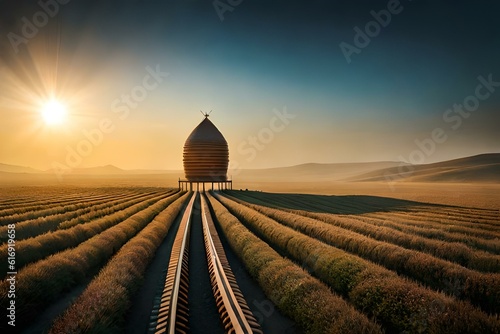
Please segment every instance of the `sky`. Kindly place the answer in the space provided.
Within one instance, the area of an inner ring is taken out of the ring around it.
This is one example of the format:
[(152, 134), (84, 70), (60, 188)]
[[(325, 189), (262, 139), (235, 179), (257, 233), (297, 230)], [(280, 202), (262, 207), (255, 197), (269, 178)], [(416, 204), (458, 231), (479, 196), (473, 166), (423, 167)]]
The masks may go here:
[[(500, 26), (497, 19), (500, 8), (498, 1), (405, 0), (375, 1), (337, 1), (185, 0), (181, 1), (129, 0), (116, 1), (72, 0), (11, 1), (2, 0), (0, 6), (0, 162), (37, 168), (79, 168), (112, 164), (125, 169), (181, 169), (183, 143), (203, 118), (200, 112), (212, 111), (210, 118), (229, 142), (231, 167), (236, 168), (266, 168), (313, 162), (326, 163), (380, 161), (404, 161), (412, 163), (428, 163), (488, 152), (500, 152)], [(41, 111), (54, 99), (65, 107), (65, 117), (55, 124), (45, 121)]]

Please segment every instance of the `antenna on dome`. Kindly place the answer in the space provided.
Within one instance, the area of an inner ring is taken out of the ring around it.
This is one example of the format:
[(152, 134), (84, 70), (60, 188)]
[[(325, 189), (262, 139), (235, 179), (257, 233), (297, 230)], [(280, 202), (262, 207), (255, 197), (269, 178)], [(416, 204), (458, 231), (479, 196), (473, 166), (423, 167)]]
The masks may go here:
[(211, 112), (205, 113), (204, 112), (200, 110), (200, 111), (203, 115), (204, 116), (206, 117), (204, 118), (208, 118), (210, 114), (212, 111), (213, 110), (209, 111)]

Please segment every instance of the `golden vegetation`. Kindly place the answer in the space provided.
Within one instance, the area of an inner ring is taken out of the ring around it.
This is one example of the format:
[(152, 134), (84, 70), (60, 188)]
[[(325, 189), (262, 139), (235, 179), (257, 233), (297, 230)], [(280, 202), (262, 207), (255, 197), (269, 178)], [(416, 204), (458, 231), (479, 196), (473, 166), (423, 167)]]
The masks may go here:
[[(232, 191), (225, 194), (208, 195), (216, 224), (248, 271), (279, 310), (291, 318), (307, 333), (448, 333), (465, 332), (500, 333), (500, 214), (497, 208), (477, 208), (419, 203), (375, 196), (325, 196)], [(7, 224), (16, 224), (17, 316), (27, 322), (66, 293), (85, 286), (85, 290), (53, 325), (52, 332), (122, 332), (131, 299), (138, 289), (148, 265), (188, 196), (171, 189), (136, 187), (95, 188), (89, 187), (40, 187), (0, 189), (0, 255), (7, 258)], [(2, 303), (6, 302), (7, 280), (0, 281)], [(2, 274), (8, 271), (2, 263)]]
[[(16, 264), (17, 268), (21, 268), (28, 264), (42, 259), (50, 255), (78, 245), (92, 237), (129, 218), (172, 193), (164, 194), (151, 196), (146, 196), (138, 204), (130, 205), (125, 209), (116, 212), (105, 217), (93, 220), (87, 223), (76, 225), (72, 228), (65, 229), (44, 233), (38, 236), (20, 241), (16, 243)], [(7, 251), (7, 243), (0, 247), (0, 254), (6, 257)], [(6, 270), (1, 273), (7, 272), (7, 263), (1, 263), (0, 268)], [(177, 198), (180, 194), (176, 194), (173, 198)], [(60, 223), (62, 224), (68, 223), (67, 221)]]
[[(283, 225), (272, 219), (248, 207), (222, 196), (217, 196), (218, 200), (233, 214), (251, 230), (276, 250), (298, 262), (327, 284), (336, 292), (342, 295), (359, 310), (375, 317), (389, 332), (419, 332), (424, 325), (426, 332), (459, 332), (466, 328), (492, 333), (500, 331), (500, 324), (497, 318), (480, 311), (467, 302), (458, 300), (398, 276), (397, 273), (327, 244)], [(425, 262), (421, 262), (420, 270), (426, 270)], [(497, 302), (488, 300), (493, 303), (493, 311)], [(291, 215), (283, 211), (284, 216)], [(375, 252), (382, 245), (377, 245)], [(354, 244), (359, 241), (352, 239)]]
[(282, 311), (293, 319), (309, 333), (381, 333), (380, 328), (338, 296), (334, 294), (323, 284), (291, 261), (281, 256), (267, 244), (252, 233), (222, 205), (209, 195), (209, 199), (218, 221), (228, 241), (245, 265), (250, 274), (255, 278), (266, 294)]
[(49, 333), (84, 333), (93, 332), (120, 333), (123, 328), (123, 323), (131, 298), (138, 288), (148, 265), (155, 255), (157, 249), (163, 240), (181, 209), (190, 194), (184, 194), (160, 213), (138, 234), (127, 242), (92, 281), (85, 290), (64, 314), (55, 322)]
[[(288, 227), (333, 246), (347, 251), (379, 264), (398, 273), (403, 274), (430, 287), (461, 299), (468, 300), (488, 311), (495, 313), (500, 312), (500, 274), (485, 274), (470, 270), (458, 265), (432, 256), (424, 253), (404, 248), (399, 245), (378, 241), (358, 233), (331, 225), (318, 220), (279, 210), (256, 205), (246, 205)], [(500, 271), (497, 257), (493, 272)]]
[[(125, 218), (100, 233), (91, 232), (92, 237), (78, 244), (78, 246), (61, 252), (54, 251), (53, 255), (26, 266), (18, 271), (17, 278), (16, 295), (17, 315), (26, 321), (31, 319), (45, 307), (78, 284), (83, 283), (93, 276), (129, 239), (133, 237), (152, 221), (155, 216), (179, 198), (180, 193), (147, 201), (143, 208), (136, 213)], [(7, 291), (8, 282), (4, 279), (0, 284), (1, 291)], [(73, 242), (70, 234), (57, 239)], [(5, 292), (0, 296), (3, 304), (8, 297)], [(46, 243), (40, 247), (51, 247), (51, 243)], [(77, 227), (85, 228), (86, 223)]]

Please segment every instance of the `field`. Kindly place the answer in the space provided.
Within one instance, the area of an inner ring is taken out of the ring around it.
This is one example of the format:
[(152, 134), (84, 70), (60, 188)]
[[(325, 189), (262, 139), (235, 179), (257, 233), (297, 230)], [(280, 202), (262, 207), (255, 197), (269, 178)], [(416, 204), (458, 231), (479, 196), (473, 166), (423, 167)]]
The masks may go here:
[[(463, 196), (455, 198), (451, 192), (441, 192), (441, 197), (424, 197), (423, 184), (413, 185), (414, 189), (422, 186), (419, 192), (383, 190), (381, 182), (379, 188), (354, 184), (349, 196), (347, 188), (336, 187), (337, 195), (239, 191), (211, 192), (192, 200), (195, 216), (201, 214), (200, 206), (205, 204), (214, 224), (210, 233), (221, 237), (220, 251), (228, 253), (226, 263), (232, 270), (246, 302), (264, 332), (313, 333), (450, 333), (467, 332), (500, 333), (500, 216), (498, 203), (490, 199), (495, 187), (461, 187)], [(2, 305), (7, 309), (14, 299), (16, 328), (26, 332), (74, 333), (85, 332), (119, 333), (124, 332), (145, 333), (158, 294), (157, 289), (168, 268), (168, 253), (175, 247), (173, 240), (191, 195), (171, 188), (114, 183), (110, 186), (102, 186), (99, 179), (99, 187), (87, 182), (72, 185), (54, 186), (7, 185), (0, 190), (0, 236)], [(204, 246), (195, 239), (198, 221), (194, 218), (189, 252), (192, 259), (204, 253)], [(207, 269), (190, 267), (188, 281), (197, 283), (198, 275)], [(197, 302), (190, 294), (189, 307), (195, 314)], [(262, 312), (263, 302), (269, 303), (266, 309), (273, 312)], [(209, 285), (197, 287), (210, 292)], [(278, 186), (270, 183), (261, 188)]]

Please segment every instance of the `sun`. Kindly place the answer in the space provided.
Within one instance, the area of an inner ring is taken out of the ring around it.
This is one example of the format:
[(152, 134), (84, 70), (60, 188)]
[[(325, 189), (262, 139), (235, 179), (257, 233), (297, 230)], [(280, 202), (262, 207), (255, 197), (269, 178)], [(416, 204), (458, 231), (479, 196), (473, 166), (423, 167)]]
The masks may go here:
[(44, 103), (40, 111), (43, 119), (47, 125), (59, 125), (63, 123), (66, 117), (67, 111), (65, 105), (57, 100), (53, 99)]

